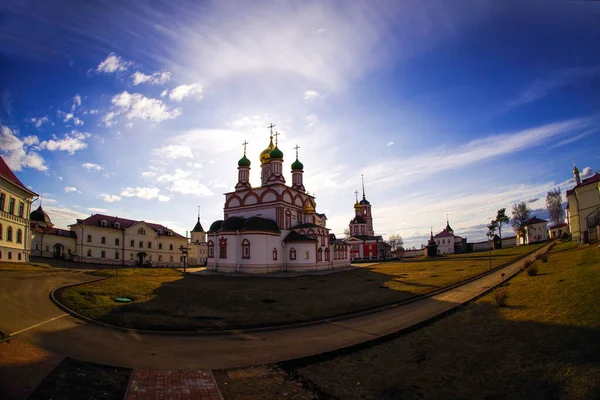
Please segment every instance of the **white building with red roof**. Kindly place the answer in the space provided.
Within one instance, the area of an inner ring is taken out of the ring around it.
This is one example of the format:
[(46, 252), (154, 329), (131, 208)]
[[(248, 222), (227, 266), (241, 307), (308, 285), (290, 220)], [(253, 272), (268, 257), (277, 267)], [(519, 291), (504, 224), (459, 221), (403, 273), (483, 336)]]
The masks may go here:
[(440, 255), (452, 254), (466, 252), (466, 238), (461, 237), (454, 234), (454, 231), (449, 224), (449, 222), (447, 219), (447, 224), (445, 228), (439, 233), (432, 237), (434, 241), (437, 245), (437, 254)]
[(0, 156), (0, 261), (26, 262), (29, 261), (29, 257), (31, 242), (31, 236), (29, 224), (29, 216), (32, 200), (38, 195), (28, 188), (21, 182), (2, 158)]
[(567, 197), (568, 205), (567, 209), (570, 228), (573, 240), (577, 240), (580, 243), (586, 243), (598, 241), (600, 234), (600, 173), (596, 173), (587, 179), (581, 180), (578, 168), (574, 165), (573, 173), (575, 178), (575, 186), (571, 189), (567, 191)]

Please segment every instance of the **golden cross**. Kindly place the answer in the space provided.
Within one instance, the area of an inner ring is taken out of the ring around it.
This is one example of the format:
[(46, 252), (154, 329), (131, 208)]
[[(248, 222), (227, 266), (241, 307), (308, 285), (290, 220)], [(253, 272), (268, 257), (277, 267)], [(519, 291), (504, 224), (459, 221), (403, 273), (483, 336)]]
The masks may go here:
[(273, 135), (273, 127), (275, 127), (275, 125), (271, 123), (270, 126), (267, 127), (270, 128), (270, 133), (272, 137)]
[(247, 144), (250, 144), (246, 141), (245, 140), (243, 144), (244, 148), (244, 157), (246, 154), (246, 148)]
[(280, 134), (281, 133), (277, 132), (272, 136), (275, 136), (275, 144), (277, 147), (278, 141), (278, 137)]
[(301, 147), (297, 145), (293, 148), (296, 150), (296, 159), (298, 159), (298, 149)]

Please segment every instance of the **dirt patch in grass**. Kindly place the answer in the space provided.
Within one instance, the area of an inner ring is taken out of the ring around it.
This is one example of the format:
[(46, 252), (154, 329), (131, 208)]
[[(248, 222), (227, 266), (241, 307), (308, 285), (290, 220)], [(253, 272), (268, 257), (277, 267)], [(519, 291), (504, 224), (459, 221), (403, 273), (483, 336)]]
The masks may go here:
[[(192, 275), (171, 269), (123, 269), (118, 277), (68, 288), (58, 293), (60, 299), (65, 305), (83, 315), (111, 324), (140, 329), (163, 330), (217, 330), (279, 325), (332, 317), (375, 308), (402, 301), (471, 277), (489, 270), (489, 255), (485, 260), (471, 257), (455, 258), (442, 258), (431, 261), (415, 262), (390, 262), (324, 276), (308, 276), (293, 278), (274, 278)], [(492, 251), (492, 267), (498, 266), (540, 246), (539, 245)], [(133, 303), (126, 304), (114, 302), (116, 297), (133, 298)], [(512, 258), (505, 258), (508, 253)]]
[(50, 399), (73, 400), (107, 400), (112, 399), (119, 400), (123, 399), (128, 385), (131, 370), (123, 368), (111, 367), (66, 358), (55, 369), (35, 390), (28, 400), (45, 400)]
[(284, 363), (283, 367), (310, 382), (331, 398), (350, 399), (443, 399), (450, 398), (473, 399), (600, 399), (600, 318), (597, 289), (600, 285), (600, 252), (595, 248), (563, 252), (568, 246), (557, 245), (546, 262), (540, 266), (540, 274), (534, 279), (523, 273), (514, 278), (503, 287), (509, 295), (505, 307), (498, 307), (490, 294), (462, 309), (417, 331), (348, 354), (308, 359), (303, 363)]

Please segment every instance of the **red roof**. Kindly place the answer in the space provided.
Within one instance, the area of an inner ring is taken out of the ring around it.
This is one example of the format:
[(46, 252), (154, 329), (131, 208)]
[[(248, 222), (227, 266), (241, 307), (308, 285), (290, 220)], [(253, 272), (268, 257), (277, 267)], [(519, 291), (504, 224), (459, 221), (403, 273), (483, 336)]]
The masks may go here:
[(550, 227), (547, 229), (554, 229), (568, 226), (568, 224), (566, 223), (560, 223), (562, 224), (558, 224)]
[(156, 232), (159, 230), (163, 231), (163, 234), (166, 234), (166, 232), (170, 232), (173, 237), (183, 238), (183, 236), (168, 228), (162, 225), (154, 223), (150, 223), (145, 221), (140, 221), (117, 217), (100, 214), (94, 214), (87, 218), (82, 220), (78, 218), (77, 223), (86, 225), (101, 226), (101, 221), (106, 220), (108, 224), (108, 227), (113, 227), (113, 222), (118, 222), (121, 229), (125, 229), (130, 227), (140, 222), (144, 222), (149, 226)]
[(26, 187), (24, 185), (13, 172), (6, 163), (2, 157), (0, 157), (0, 175), (1, 175), (14, 184), (28, 192), (33, 193), (35, 196), (35, 193)]
[(574, 187), (574, 188), (567, 191), (567, 196), (573, 194), (575, 189), (578, 188), (588, 185), (593, 183), (600, 182), (600, 173), (596, 172), (592, 177), (585, 179), (579, 184)]
[(454, 235), (450, 233), (445, 230), (443, 230), (443, 231), (435, 235), (434, 238), (450, 237), (454, 236)]

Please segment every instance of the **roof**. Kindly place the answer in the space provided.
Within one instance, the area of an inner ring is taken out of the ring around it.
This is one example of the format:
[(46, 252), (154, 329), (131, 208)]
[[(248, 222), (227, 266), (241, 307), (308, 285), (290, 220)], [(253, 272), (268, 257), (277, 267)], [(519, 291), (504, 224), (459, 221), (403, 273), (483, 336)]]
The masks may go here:
[(60, 236), (66, 237), (77, 238), (77, 236), (75, 232), (69, 230), (57, 228), (49, 227), (42, 227), (38, 225), (34, 228), (34, 232), (39, 232), (45, 234)]
[(200, 222), (200, 218), (198, 216), (198, 220), (192, 231), (193, 232), (204, 232), (203, 228)]
[(566, 223), (559, 223), (561, 224), (557, 224), (549, 227), (548, 229), (554, 229), (568, 226), (568, 224)]
[(367, 240), (376, 240), (378, 241), (382, 239), (382, 237), (380, 236), (361, 235), (352, 235), (351, 238), (358, 238), (358, 239), (366, 241)]
[(240, 216), (232, 216), (222, 220), (214, 221), (209, 230), (210, 233), (219, 232), (253, 231), (272, 232), (280, 233), (280, 231), (275, 221), (267, 218), (255, 216), (247, 218)]
[(325, 227), (312, 223), (301, 223), (292, 227), (292, 229), (309, 228), (323, 228)]
[(370, 202), (364, 198), (359, 202), (362, 205), (370, 205)]
[(307, 236), (302, 235), (296, 232), (293, 231), (288, 234), (284, 240), (285, 243), (294, 242), (316, 242), (319, 240), (311, 238)]
[(24, 185), (13, 172), (10, 168), (6, 163), (2, 157), (0, 157), (0, 175), (17, 186), (26, 191), (35, 195), (38, 195), (26, 187)]
[(567, 190), (567, 196), (571, 195), (573, 194), (575, 189), (592, 184), (598, 182), (600, 182), (600, 173), (597, 172), (592, 176), (590, 178), (584, 179), (581, 183), (576, 185), (573, 189)]
[(218, 231), (221, 227), (223, 222), (223, 220), (218, 220), (214, 222), (213, 222), (210, 227), (208, 232), (210, 233)]
[(43, 222), (47, 224), (51, 224), (51, 220), (47, 213), (43, 210), (41, 203), (38, 208), (30, 213), (30, 221), (34, 221)]
[(443, 231), (435, 235), (434, 238), (452, 237), (456, 235), (454, 235), (445, 230), (443, 230)]
[[(77, 224), (97, 226), (101, 226), (101, 221), (103, 220), (107, 221), (108, 225), (107, 228), (118, 229), (126, 229), (138, 223), (143, 222), (146, 224), (158, 234), (158, 231), (166, 232), (175, 237), (183, 238), (183, 236), (172, 230), (160, 224), (145, 222), (147, 221), (142, 221), (134, 220), (101, 214), (95, 214), (85, 219), (77, 219)], [(115, 222), (119, 222), (119, 228), (114, 228), (113, 225)]]
[(543, 220), (535, 216), (531, 218), (525, 223), (525, 226), (541, 223), (547, 223), (547, 221), (545, 220)]
[(359, 216), (357, 216), (351, 220), (350, 223), (351, 224), (362, 224), (366, 223), (366, 221), (363, 217)]

